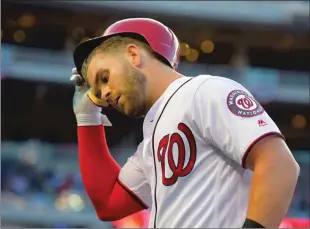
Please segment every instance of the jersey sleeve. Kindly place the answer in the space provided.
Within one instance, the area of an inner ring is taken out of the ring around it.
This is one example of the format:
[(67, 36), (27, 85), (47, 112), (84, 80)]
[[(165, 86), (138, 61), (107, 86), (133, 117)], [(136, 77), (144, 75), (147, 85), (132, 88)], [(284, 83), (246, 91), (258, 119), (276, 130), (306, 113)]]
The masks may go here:
[(270, 135), (277, 135), (284, 138), (277, 126), (263, 108), (247, 89), (238, 83), (232, 80), (220, 77), (214, 77), (205, 80), (198, 88), (195, 95), (193, 105), (193, 119), (202, 134), (204, 139), (212, 144), (230, 158), (240, 164), (244, 167), (247, 155), (254, 144), (264, 137)]
[(126, 188), (129, 192), (133, 194), (136, 198), (145, 208), (149, 208), (151, 205), (152, 201), (151, 194), (151, 190), (148, 182), (142, 169), (142, 164), (140, 159), (138, 155), (139, 155), (143, 148), (143, 142), (138, 145), (137, 151), (132, 157), (128, 158), (127, 162), (126, 163), (122, 168), (120, 172), (118, 180), (120, 184)]

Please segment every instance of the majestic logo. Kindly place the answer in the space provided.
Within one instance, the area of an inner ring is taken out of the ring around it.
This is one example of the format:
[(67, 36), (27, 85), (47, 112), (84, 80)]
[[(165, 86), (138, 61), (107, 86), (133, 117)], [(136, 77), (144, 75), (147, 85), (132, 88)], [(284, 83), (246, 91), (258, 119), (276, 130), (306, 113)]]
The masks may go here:
[(227, 99), (227, 105), (230, 111), (235, 115), (242, 117), (253, 117), (262, 114), (264, 111), (263, 107), (252, 97), (245, 92), (246, 91), (238, 90), (233, 90), (228, 94)]
[[(177, 181), (179, 177), (183, 177), (188, 175), (194, 167), (196, 159), (196, 143), (193, 135), (191, 131), (188, 126), (183, 123), (178, 123), (178, 129), (184, 134), (189, 146), (189, 152), (186, 151), (184, 141), (179, 133), (174, 133), (171, 135), (167, 135), (162, 138), (159, 143), (157, 153), (158, 160), (161, 164), (162, 170), (162, 183), (167, 186), (172, 185)], [(166, 177), (166, 159), (169, 167), (173, 174), (169, 177)], [(187, 152), (190, 155), (187, 161), (186, 156)], [(176, 149), (175, 145), (177, 146), (177, 151)]]
[(268, 124), (266, 122), (261, 119), (259, 120), (258, 121), (258, 125), (261, 126), (266, 126)]

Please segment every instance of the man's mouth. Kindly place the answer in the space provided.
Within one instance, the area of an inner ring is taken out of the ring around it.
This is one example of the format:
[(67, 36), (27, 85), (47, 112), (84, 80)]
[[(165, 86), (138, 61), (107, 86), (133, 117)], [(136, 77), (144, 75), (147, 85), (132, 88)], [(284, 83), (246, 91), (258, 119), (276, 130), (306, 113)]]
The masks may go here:
[(116, 97), (115, 99), (111, 100), (108, 101), (109, 107), (114, 107), (112, 108), (118, 109), (119, 107), (119, 100), (121, 96)]
[(114, 100), (113, 100), (111, 104), (113, 108), (114, 107), (116, 109), (120, 108), (119, 107), (119, 100), (121, 96), (116, 97)]

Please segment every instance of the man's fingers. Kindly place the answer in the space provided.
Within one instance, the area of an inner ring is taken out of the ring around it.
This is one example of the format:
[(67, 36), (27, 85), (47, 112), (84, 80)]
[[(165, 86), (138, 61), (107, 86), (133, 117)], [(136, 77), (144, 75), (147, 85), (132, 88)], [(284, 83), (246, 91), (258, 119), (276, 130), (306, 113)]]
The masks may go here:
[(77, 81), (81, 81), (82, 80), (80, 76), (76, 74), (74, 74), (70, 77), (70, 81), (77, 82)]
[(80, 75), (75, 74), (71, 76), (70, 81), (71, 81), (77, 86), (82, 86), (86, 83)]
[(72, 73), (73, 75), (77, 74), (78, 75), (79, 74), (76, 68), (74, 68), (72, 69)]

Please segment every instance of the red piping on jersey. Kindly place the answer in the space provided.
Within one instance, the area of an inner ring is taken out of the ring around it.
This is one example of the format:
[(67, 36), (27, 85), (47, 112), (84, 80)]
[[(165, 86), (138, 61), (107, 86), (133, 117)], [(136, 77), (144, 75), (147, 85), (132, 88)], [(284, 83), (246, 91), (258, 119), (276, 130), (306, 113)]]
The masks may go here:
[(281, 133), (272, 131), (273, 132), (268, 132), (256, 138), (249, 146), (245, 152), (242, 158), (242, 167), (245, 168), (245, 165), (246, 159), (249, 153), (255, 144), (259, 141), (266, 137), (271, 135), (275, 135), (280, 137), (284, 139), (285, 141), (285, 138)]
[(157, 158), (156, 156), (154, 146), (154, 139), (156, 128), (163, 113), (166, 107), (172, 98), (176, 93), (182, 87), (191, 80), (194, 78), (191, 78), (185, 82), (180, 86), (176, 90), (171, 96), (166, 103), (161, 112), (160, 115), (157, 120), (153, 131), (152, 138), (152, 144), (153, 154), (153, 158), (155, 173), (155, 182), (154, 199), (155, 210), (154, 219), (154, 229), (155, 227), (156, 229), (157, 208), (157, 200), (156, 196), (157, 190), (157, 176), (156, 159)]
[(79, 159), (80, 169), (83, 183), (86, 191), (96, 211), (98, 218), (103, 221), (112, 221), (121, 219), (127, 216), (145, 209), (146, 205), (132, 192), (129, 192), (129, 188), (122, 184), (118, 179), (120, 167), (110, 154), (106, 141), (104, 128), (101, 124), (100, 126), (84, 126), (78, 127), (78, 137)]

